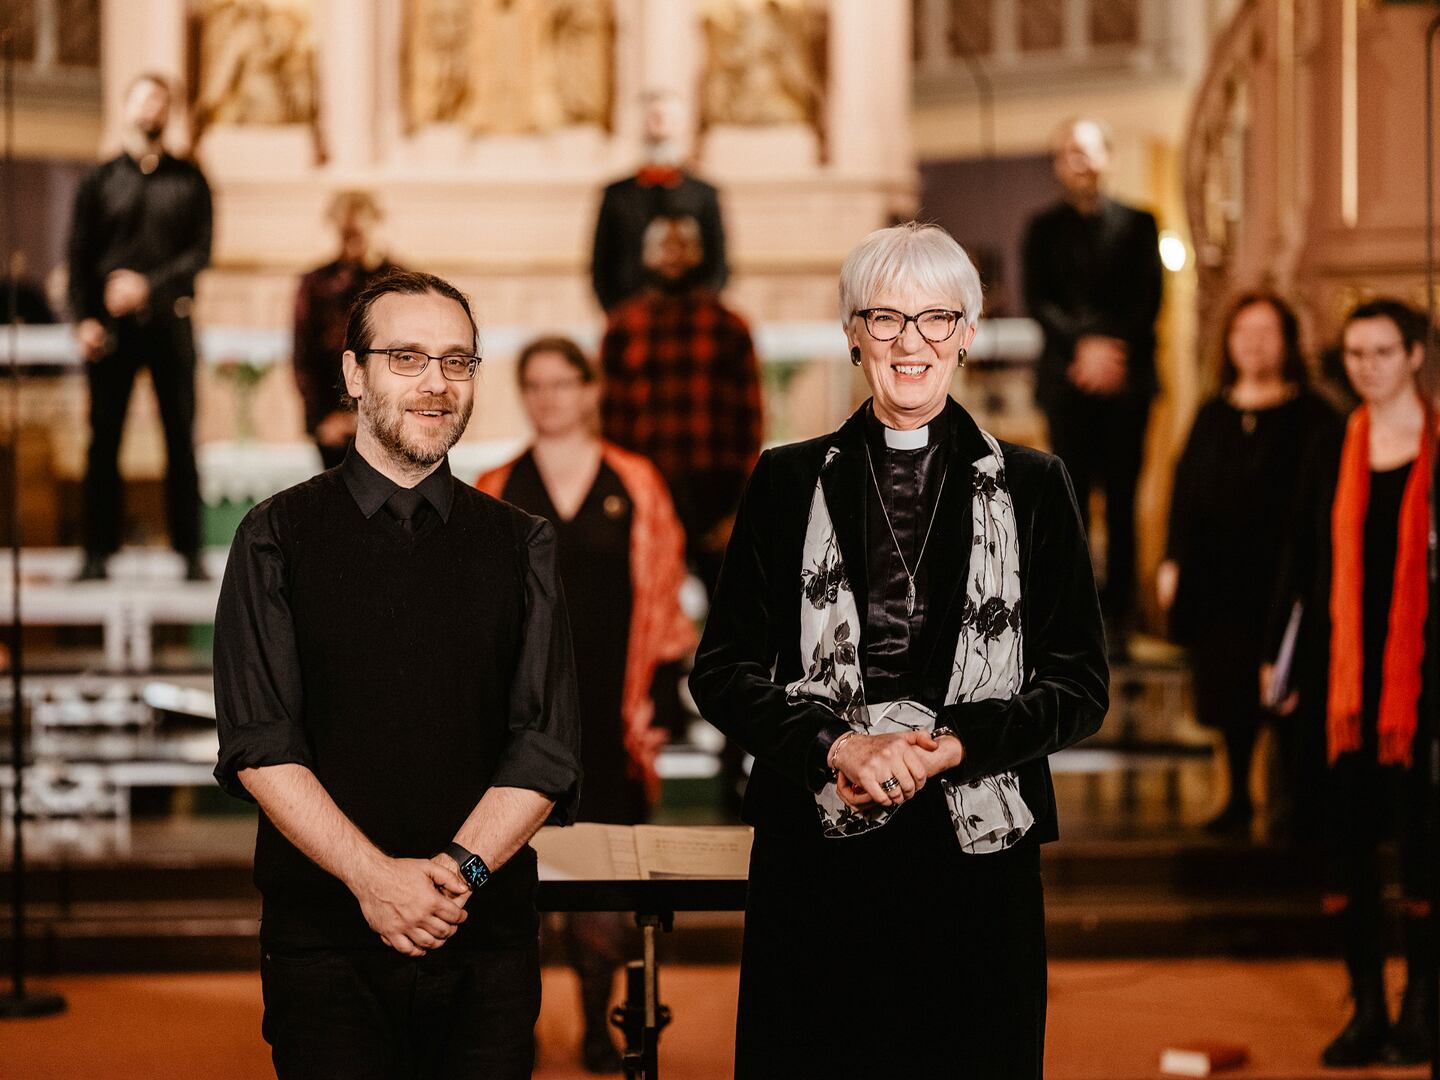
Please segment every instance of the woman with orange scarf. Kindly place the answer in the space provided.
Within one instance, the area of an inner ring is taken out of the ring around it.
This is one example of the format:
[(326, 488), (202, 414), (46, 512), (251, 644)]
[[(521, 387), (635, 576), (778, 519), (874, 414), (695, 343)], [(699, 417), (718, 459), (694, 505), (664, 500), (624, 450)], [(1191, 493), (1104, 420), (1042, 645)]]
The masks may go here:
[[(1307, 473), (1309, 514), (1298, 518), (1284, 602), (1276, 609), (1288, 613), (1291, 599), (1304, 598), (1307, 645), (1302, 647), (1298, 690), (1279, 709), (1291, 713), (1299, 700), (1310, 719), (1324, 719), (1331, 882), (1325, 908), (1340, 918), (1354, 1002), (1353, 1018), (1321, 1055), (1329, 1067), (1429, 1061), (1429, 1029), (1437, 949), (1429, 911), (1435, 887), (1433, 827), (1425, 764), (1436, 732), (1429, 718), (1434, 688), (1422, 685), (1428, 600), (1427, 563), (1435, 415), (1418, 388), (1428, 326), (1424, 318), (1402, 303), (1378, 299), (1355, 308), (1344, 323), (1343, 353), (1347, 375), (1362, 404), (1350, 415), (1342, 441), (1319, 452)], [(1380, 844), (1398, 836), (1408, 977), (1398, 1021), (1390, 1026), (1384, 993)], [(1261, 673), (1267, 690), (1273, 667)]]
[[(522, 401), (536, 435), (533, 445), (514, 460), (479, 477), (477, 488), (550, 520), (557, 530), (559, 574), (566, 595), (574, 644), (582, 720), (582, 782), (578, 821), (635, 824), (645, 821), (660, 791), (656, 760), (666, 729), (654, 722), (657, 703), (678, 710), (679, 661), (695, 646), (695, 630), (680, 608), (679, 592), (685, 576), (684, 536), (662, 477), (648, 460), (605, 443), (595, 434), (601, 390), (595, 369), (575, 342), (559, 337), (538, 339), (522, 349), (516, 365)], [(580, 978), (585, 1030), (582, 1059), (591, 1072), (619, 1072), (621, 1063), (609, 1033), (608, 1011), (614, 969), (624, 960), (624, 921), (614, 913), (577, 913), (569, 917), (567, 936), (571, 960)]]

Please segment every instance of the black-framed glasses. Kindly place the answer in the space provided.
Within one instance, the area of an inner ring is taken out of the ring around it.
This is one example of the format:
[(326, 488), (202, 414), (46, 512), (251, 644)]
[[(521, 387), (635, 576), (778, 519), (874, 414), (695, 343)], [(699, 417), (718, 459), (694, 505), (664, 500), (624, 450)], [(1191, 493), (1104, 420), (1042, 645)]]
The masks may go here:
[(394, 374), (410, 377), (418, 377), (426, 371), (431, 361), (438, 361), (444, 378), (450, 381), (468, 381), (473, 379), (481, 359), (478, 355), (460, 354), (449, 354), (442, 356), (434, 356), (412, 349), (366, 349), (365, 354), (383, 354), (387, 356), (389, 369)]
[(929, 309), (913, 315), (889, 308), (870, 308), (856, 310), (852, 314), (863, 318), (870, 336), (877, 341), (886, 342), (894, 340), (902, 334), (907, 323), (913, 322), (923, 339), (933, 344), (944, 342), (952, 336), (964, 315), (963, 310), (940, 309)]

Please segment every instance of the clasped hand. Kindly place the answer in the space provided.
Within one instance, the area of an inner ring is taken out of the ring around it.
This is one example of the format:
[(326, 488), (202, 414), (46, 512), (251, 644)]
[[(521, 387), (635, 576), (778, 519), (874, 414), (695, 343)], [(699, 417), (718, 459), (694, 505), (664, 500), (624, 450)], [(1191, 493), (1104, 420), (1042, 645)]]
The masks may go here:
[[(856, 809), (873, 805), (895, 808), (917, 795), (930, 777), (954, 767), (964, 759), (963, 747), (954, 736), (944, 735), (938, 741), (927, 731), (905, 731), (874, 735), (858, 734), (844, 740), (833, 753), (831, 764), (837, 771), (836, 786), (842, 800)], [(885, 786), (893, 778), (897, 783)]]
[(433, 859), (383, 858), (362, 877), (354, 890), (368, 925), (378, 934), (386, 945), (407, 956), (420, 957), (444, 944), (467, 917), (463, 906), (471, 893), (467, 884), (453, 868), (453, 860), (437, 855)]
[(1103, 396), (1113, 395), (1123, 389), (1127, 373), (1128, 345), (1120, 339), (1101, 335), (1086, 335), (1077, 341), (1072, 362), (1068, 370), (1069, 380), (1084, 393)]
[(118, 318), (135, 313), (146, 306), (149, 300), (150, 292), (149, 280), (143, 275), (128, 269), (118, 269), (108, 274), (104, 287), (103, 298), (107, 312), (113, 317)]

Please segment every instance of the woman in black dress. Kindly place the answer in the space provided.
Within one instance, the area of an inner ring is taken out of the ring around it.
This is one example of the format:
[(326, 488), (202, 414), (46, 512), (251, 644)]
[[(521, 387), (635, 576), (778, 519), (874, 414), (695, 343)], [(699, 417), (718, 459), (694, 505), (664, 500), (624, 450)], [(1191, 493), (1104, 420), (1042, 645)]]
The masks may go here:
[(873, 232), (849, 254), (840, 275), (842, 325), (873, 394), (834, 434), (765, 452), (754, 470), (735, 523), (690, 684), (703, 716), (755, 757), (742, 815), (755, 828), (741, 969), (736, 1054), (737, 1078), (912, 1077), (1037, 1078), (1043, 1067), (1046, 968), (1040, 846), (1058, 836), (1047, 756), (1097, 731), (1106, 708), (1108, 674), (1100, 612), (1077, 506), (1064, 466), (1053, 456), (994, 440), (947, 393), (975, 331), (982, 297), (978, 276), (961, 247), (939, 227), (912, 224)]
[[(1321, 442), (1306, 467), (1306, 484), (1282, 582), (1282, 609), (1296, 599), (1305, 602), (1296, 721), (1324, 732), (1328, 768), (1325, 796), (1329, 880), (1326, 910), (1338, 916), (1354, 1001), (1354, 1016), (1321, 1056), (1327, 1066), (1359, 1066), (1382, 1060), (1396, 1064), (1430, 1060), (1429, 1031), (1436, 1006), (1432, 988), (1438, 956), (1430, 912), (1435, 892), (1434, 825), (1425, 767), (1434, 749), (1434, 688), (1423, 683), (1428, 593), (1426, 570), (1435, 416), (1416, 384), (1428, 332), (1425, 318), (1399, 302), (1382, 300), (1363, 304), (1351, 313), (1344, 327), (1343, 354), (1347, 375), (1362, 404), (1350, 415), (1343, 437)], [(1408, 976), (1398, 1021), (1390, 1027), (1383, 984), (1382, 841), (1398, 837), (1402, 917)]]
[[(1225, 324), (1220, 367), (1220, 392), (1202, 405), (1175, 471), (1166, 559), (1156, 576), (1160, 605), (1169, 611), (1172, 638), (1188, 647), (1197, 720), (1224, 733), (1229, 776), (1228, 802), (1205, 827), (1215, 833), (1247, 834), (1253, 816), (1248, 779), (1257, 734), (1268, 713), (1261, 705), (1258, 681), (1274, 583), (1293, 518), (1293, 505), (1307, 451), (1316, 438), (1333, 437), (1340, 421), (1326, 403), (1308, 388), (1295, 315), (1279, 296), (1257, 291), (1238, 298)], [(1281, 724), (1280, 789), (1271, 794), (1272, 825), (1286, 831), (1300, 749), (1290, 735), (1294, 725)]]
[[(535, 442), (515, 460), (480, 477), (476, 486), (552, 523), (556, 529), (559, 574), (569, 611), (582, 716), (580, 821), (620, 824), (642, 824), (659, 790), (655, 762), (666, 726), (655, 722), (655, 706), (678, 708), (679, 661), (694, 646), (694, 629), (679, 608), (679, 590), (684, 578), (684, 538), (662, 478), (648, 461), (604, 442), (595, 434), (600, 388), (595, 370), (579, 347), (565, 338), (542, 338), (525, 347), (517, 364), (522, 400), (535, 432)], [(616, 913), (583, 913), (568, 918), (567, 938), (572, 962), (580, 978), (585, 1028), (582, 1059), (591, 1072), (619, 1072), (620, 1062), (609, 1032), (608, 1015), (614, 971), (625, 959), (625, 922)]]

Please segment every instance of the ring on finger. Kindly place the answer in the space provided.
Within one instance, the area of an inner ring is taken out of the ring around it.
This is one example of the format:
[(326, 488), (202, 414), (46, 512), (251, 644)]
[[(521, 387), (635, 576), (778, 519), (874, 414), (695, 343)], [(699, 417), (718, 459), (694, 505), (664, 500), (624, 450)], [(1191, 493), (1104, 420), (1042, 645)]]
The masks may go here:
[(892, 792), (900, 786), (900, 782), (897, 778), (892, 776), (880, 784), (881, 791)]

